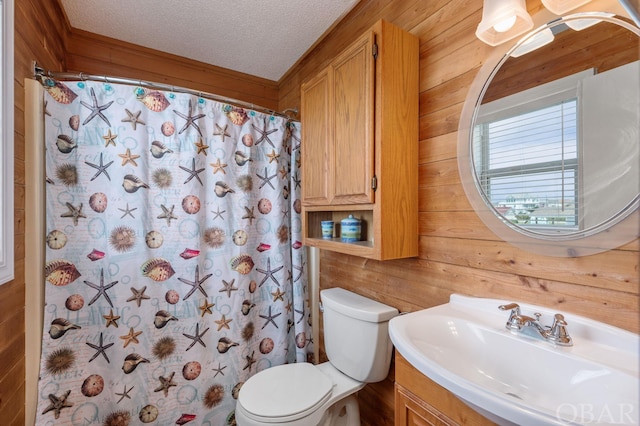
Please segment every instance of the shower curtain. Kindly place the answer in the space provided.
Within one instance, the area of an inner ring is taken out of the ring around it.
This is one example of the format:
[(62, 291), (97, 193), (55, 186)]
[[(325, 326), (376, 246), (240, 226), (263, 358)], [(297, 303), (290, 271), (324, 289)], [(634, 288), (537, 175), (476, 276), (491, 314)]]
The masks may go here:
[(61, 82), (45, 78), (46, 222), (45, 308), (37, 417), (37, 425), (120, 425), (148, 423), (159, 425), (234, 425), (235, 402), (240, 387), (252, 374), (274, 365), (311, 360), (312, 348), (304, 250), (301, 246), (299, 181), (300, 123), (192, 95), (118, 84), (84, 81)]

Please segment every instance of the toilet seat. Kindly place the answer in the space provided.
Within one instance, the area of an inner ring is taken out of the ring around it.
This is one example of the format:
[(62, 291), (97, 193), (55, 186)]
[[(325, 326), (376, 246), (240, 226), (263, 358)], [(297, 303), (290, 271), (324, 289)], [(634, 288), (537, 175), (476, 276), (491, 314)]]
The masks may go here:
[(253, 420), (265, 423), (273, 423), (292, 422), (298, 419), (308, 416), (319, 408), (331, 397), (333, 385), (332, 380), (315, 366), (309, 363), (295, 363), (282, 365), (266, 369), (252, 377), (242, 386), (238, 400), (243, 409), (245, 414)]

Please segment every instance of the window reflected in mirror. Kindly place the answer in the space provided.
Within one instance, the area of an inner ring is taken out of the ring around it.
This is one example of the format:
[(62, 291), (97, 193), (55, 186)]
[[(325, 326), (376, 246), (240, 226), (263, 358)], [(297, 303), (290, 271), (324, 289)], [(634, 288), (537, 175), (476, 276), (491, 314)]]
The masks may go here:
[(573, 76), (560, 81), (537, 87), (480, 107), (473, 135), (473, 155), (476, 174), (482, 190), (497, 212), (511, 222), (537, 232), (577, 231), (580, 205), (578, 166), (578, 112), (577, 79)]

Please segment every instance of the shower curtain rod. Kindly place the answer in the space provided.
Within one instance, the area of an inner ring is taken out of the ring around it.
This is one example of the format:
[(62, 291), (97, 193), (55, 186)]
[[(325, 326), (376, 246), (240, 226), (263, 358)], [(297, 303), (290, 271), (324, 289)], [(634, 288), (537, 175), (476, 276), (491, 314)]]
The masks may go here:
[(245, 108), (289, 119), (296, 119), (287, 115), (288, 111), (296, 115), (298, 114), (298, 108), (287, 108), (283, 112), (279, 112), (260, 106), (235, 99), (209, 93), (161, 83), (143, 81), (129, 78), (94, 75), (82, 73), (55, 72), (47, 71), (40, 67), (34, 62), (34, 78), (42, 84), (45, 85), (44, 79), (48, 78), (62, 80), (75, 80), (79, 79), (85, 81), (89, 80), (94, 81), (102, 81), (106, 83), (114, 83), (134, 85), (146, 88), (164, 90), (179, 93), (185, 93)]

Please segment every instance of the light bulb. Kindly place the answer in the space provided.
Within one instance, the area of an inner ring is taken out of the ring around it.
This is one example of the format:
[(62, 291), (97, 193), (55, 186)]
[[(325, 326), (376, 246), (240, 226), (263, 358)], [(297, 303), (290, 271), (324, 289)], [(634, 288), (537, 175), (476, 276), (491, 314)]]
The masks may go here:
[(496, 32), (503, 33), (509, 30), (513, 27), (515, 23), (517, 18), (516, 15), (513, 15), (509, 17), (494, 25), (493, 27)]

